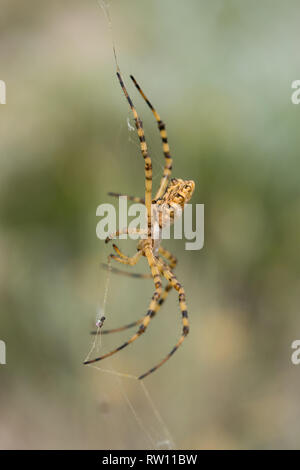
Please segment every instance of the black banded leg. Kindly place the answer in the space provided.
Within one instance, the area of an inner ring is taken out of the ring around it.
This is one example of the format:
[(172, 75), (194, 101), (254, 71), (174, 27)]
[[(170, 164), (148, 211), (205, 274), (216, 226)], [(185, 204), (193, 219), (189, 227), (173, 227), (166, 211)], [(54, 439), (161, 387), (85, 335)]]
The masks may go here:
[(142, 155), (144, 159), (145, 167), (145, 204), (147, 209), (148, 223), (148, 227), (151, 222), (151, 213), (152, 191), (152, 162), (149, 154), (142, 123), (135, 108), (131, 99), (128, 93), (122, 78), (118, 70), (117, 75), (122, 89), (132, 111), (140, 143), (140, 147)]
[(165, 249), (161, 246), (159, 248), (159, 253), (167, 259), (170, 263), (170, 268), (173, 269), (176, 267), (177, 263), (177, 259), (172, 253)]
[(166, 357), (155, 366), (149, 370), (145, 373), (138, 377), (139, 381), (143, 379), (155, 371), (160, 367), (173, 355), (183, 342), (185, 338), (189, 332), (189, 326), (187, 308), (185, 298), (185, 293), (183, 288), (181, 284), (177, 280), (173, 273), (167, 269), (163, 273), (165, 277), (172, 286), (174, 288), (178, 291), (179, 295), (179, 303), (181, 312), (182, 320), (182, 334), (177, 343)]
[(151, 245), (148, 246), (146, 246), (145, 250), (145, 254), (147, 258), (148, 263), (151, 270), (151, 272), (155, 286), (155, 288), (159, 290), (161, 294), (161, 291), (162, 285), (160, 273), (162, 268), (160, 267), (159, 269), (160, 263), (159, 259), (154, 256), (153, 251)]
[(108, 258), (111, 259), (113, 259), (118, 262), (123, 264), (133, 266), (137, 264), (140, 259), (142, 255), (142, 251), (141, 250), (137, 252), (134, 256), (130, 257), (127, 256), (122, 253), (118, 247), (114, 244), (113, 243), (113, 247), (116, 252), (117, 252), (118, 256), (114, 255), (115, 254), (110, 254)]
[(137, 263), (141, 256), (141, 252), (138, 252), (136, 256), (135, 254), (134, 257), (126, 259), (127, 258), (120, 257), (111, 253), (108, 257), (108, 263), (109, 265), (109, 260), (112, 259), (122, 264), (127, 265), (133, 266), (134, 265)]
[(154, 115), (157, 122), (162, 142), (164, 156), (165, 158), (165, 163), (163, 175), (161, 179), (160, 186), (155, 196), (155, 200), (161, 197), (164, 193), (168, 183), (169, 178), (171, 174), (172, 168), (172, 158), (171, 158), (166, 129), (164, 122), (161, 119), (159, 115), (133, 76), (131, 75), (130, 77), (141, 95), (144, 99)]
[[(158, 267), (157, 266), (158, 261), (154, 256), (152, 250), (149, 245), (146, 249), (146, 255), (148, 260), (155, 285), (155, 291), (152, 297), (147, 314), (143, 318), (140, 324), (138, 331), (130, 339), (114, 350), (104, 355), (94, 359), (90, 360), (84, 362), (84, 364), (90, 364), (101, 360), (111, 356), (123, 349), (140, 337), (146, 330), (151, 320), (156, 313), (155, 309), (158, 303), (162, 293), (162, 285)], [(122, 258), (119, 259), (122, 260)]]
[[(92, 335), (103, 334), (108, 334), (118, 332), (120, 332), (138, 325), (142, 323), (143, 319), (143, 317), (138, 320), (118, 328), (107, 330), (95, 330), (91, 332)], [(165, 301), (169, 293), (173, 286), (169, 283), (165, 288), (163, 293), (156, 304), (154, 308), (152, 318), (155, 316)]]
[(108, 353), (94, 359), (88, 360), (83, 363), (85, 365), (93, 363), (104, 359), (113, 355), (119, 351), (123, 349), (132, 343), (140, 337), (146, 330), (151, 320), (155, 314), (155, 308), (158, 302), (160, 295), (159, 290), (156, 290), (153, 295), (150, 304), (147, 314), (143, 317), (138, 330), (130, 339), (117, 348)]

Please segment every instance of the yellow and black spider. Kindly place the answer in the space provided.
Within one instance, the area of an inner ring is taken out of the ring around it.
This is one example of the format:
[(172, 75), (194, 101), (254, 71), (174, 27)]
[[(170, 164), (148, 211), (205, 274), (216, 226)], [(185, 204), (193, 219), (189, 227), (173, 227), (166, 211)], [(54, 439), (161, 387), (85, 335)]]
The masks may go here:
[[(117, 255), (109, 254), (109, 260), (114, 259), (120, 263), (132, 266), (136, 265), (142, 256), (146, 257), (151, 271), (151, 276), (134, 274), (135, 277), (152, 277), (155, 285), (155, 291), (153, 295), (146, 315), (138, 320), (122, 327), (111, 330), (104, 330), (101, 334), (116, 332), (139, 325), (138, 331), (127, 341), (113, 351), (94, 359), (85, 361), (84, 364), (89, 364), (106, 358), (121, 350), (139, 338), (146, 330), (150, 322), (166, 299), (169, 292), (173, 287), (178, 293), (183, 327), (181, 336), (177, 343), (167, 356), (156, 365), (137, 379), (143, 379), (165, 363), (183, 342), (189, 331), (189, 326), (186, 302), (184, 289), (173, 273), (177, 260), (172, 254), (161, 246), (161, 233), (167, 218), (171, 224), (176, 216), (176, 208), (183, 210), (185, 205), (191, 198), (195, 188), (195, 181), (173, 178), (169, 181), (172, 169), (172, 163), (165, 125), (156, 111), (132, 75), (131, 78), (140, 93), (152, 111), (157, 122), (162, 142), (165, 164), (159, 188), (153, 201), (152, 197), (152, 163), (147, 147), (142, 122), (139, 117), (125, 86), (119, 70), (117, 75), (123, 91), (132, 111), (140, 143), (141, 152), (145, 163), (145, 199), (127, 196), (129, 200), (145, 204), (147, 212), (147, 220), (148, 228), (146, 233), (140, 229), (131, 230), (127, 228), (116, 232), (107, 237), (106, 243), (121, 234), (136, 233), (146, 235), (146, 238), (140, 239), (137, 248), (137, 253), (131, 257), (124, 255), (117, 246), (112, 245)], [(157, 222), (158, 236), (153, 236), (151, 206), (158, 208), (160, 214)], [(167, 285), (162, 290), (162, 275), (168, 281)], [(121, 196), (120, 194), (109, 193), (114, 196)], [(168, 263), (161, 258), (167, 259)], [(119, 271), (114, 268), (115, 272)], [(99, 332), (91, 332), (96, 334)]]

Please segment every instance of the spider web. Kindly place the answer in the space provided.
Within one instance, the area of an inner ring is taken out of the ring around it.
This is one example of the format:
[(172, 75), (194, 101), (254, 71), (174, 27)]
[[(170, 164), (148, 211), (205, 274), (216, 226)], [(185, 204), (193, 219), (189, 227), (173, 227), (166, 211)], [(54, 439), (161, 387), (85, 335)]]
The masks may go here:
[[(111, 42), (113, 51), (113, 55), (117, 71), (120, 71), (119, 63), (118, 62), (113, 31), (112, 22), (109, 9), (110, 5), (107, 1), (103, 0), (96, 0), (98, 5), (102, 10), (106, 19), (111, 38)], [(156, 171), (154, 168), (153, 171), (152, 178), (153, 182), (160, 180), (164, 167), (162, 160), (160, 155), (158, 156), (152, 145), (151, 137), (147, 136), (147, 144), (151, 155), (151, 159), (155, 162)], [(134, 121), (132, 114), (130, 110), (128, 110), (128, 115), (126, 120), (128, 132), (128, 140), (137, 150), (140, 154), (140, 145), (138, 140), (135, 126)]]
[[(87, 366), (95, 369), (100, 372), (110, 374), (114, 376), (116, 380), (116, 384), (134, 417), (136, 422), (146, 437), (152, 448), (159, 449), (166, 447), (173, 450), (175, 447), (174, 441), (171, 434), (166, 425), (147, 388), (142, 380), (138, 380), (138, 376), (131, 375), (127, 373), (116, 371), (114, 368), (106, 369), (93, 364), (89, 364)], [(126, 390), (122, 379), (134, 380), (140, 386), (152, 413), (156, 420), (160, 428), (159, 431), (159, 437), (157, 438), (153, 437), (154, 432), (149, 430), (135, 407)], [(85, 359), (85, 361), (89, 360), (93, 352), (99, 353), (100, 349), (101, 351), (102, 341), (101, 326), (99, 326), (99, 316), (107, 316), (106, 310), (108, 298), (111, 276), (111, 262), (109, 261), (104, 291), (102, 307), (96, 316), (96, 334), (89, 351)]]
[[(95, 369), (99, 372), (112, 375), (115, 379), (116, 385), (133, 416), (137, 424), (143, 433), (151, 448), (156, 449), (160, 449), (165, 448), (174, 449), (175, 445), (171, 434), (151, 396), (149, 391), (142, 380), (138, 380), (138, 376), (115, 370), (112, 366), (109, 370), (93, 364), (88, 364), (88, 367)], [(90, 349), (84, 361), (90, 360), (92, 354), (99, 353), (102, 347), (102, 337), (101, 328), (102, 324), (99, 320), (103, 317), (107, 317), (107, 307), (111, 277), (111, 259), (108, 263), (107, 275), (104, 289), (102, 305), (96, 316), (96, 335), (92, 341)], [(136, 383), (137, 387), (140, 387), (142, 393), (148, 404), (151, 413), (156, 423), (156, 427), (147, 425), (138, 411), (125, 387), (124, 383), (125, 379), (130, 380)], [(103, 0), (97, 0), (97, 4), (103, 10), (108, 26), (110, 32), (114, 58), (117, 70), (120, 70), (118, 63), (115, 45), (113, 36), (112, 23), (109, 11), (109, 5)], [(127, 119), (128, 137), (129, 141), (140, 151), (139, 143), (131, 137), (132, 132), (136, 129), (132, 126), (129, 115)], [(162, 170), (161, 159), (154, 158)], [(155, 179), (159, 177), (158, 171), (154, 178)]]

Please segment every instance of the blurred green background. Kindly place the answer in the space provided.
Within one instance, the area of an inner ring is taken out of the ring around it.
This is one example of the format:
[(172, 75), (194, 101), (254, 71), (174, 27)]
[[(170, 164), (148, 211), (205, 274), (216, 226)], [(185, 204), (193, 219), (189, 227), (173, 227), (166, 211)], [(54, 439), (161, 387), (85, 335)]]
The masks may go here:
[[(183, 346), (169, 362), (144, 382), (179, 448), (300, 448), (300, 368), (291, 364), (291, 342), (300, 337), (299, 306), (300, 279), (299, 258), (300, 219), (299, 107), (291, 103), (291, 82), (299, 78), (299, 2), (270, 0), (223, 0), (176, 2), (169, 0), (116, 0), (109, 2), (114, 36), (120, 68), (142, 119), (153, 160), (155, 185), (159, 182), (163, 161), (158, 133), (151, 114), (127, 77), (133, 72), (167, 124), (174, 165), (174, 176), (195, 179), (196, 187), (193, 203), (205, 203), (205, 247), (200, 251), (184, 251), (184, 241), (176, 240), (164, 244), (180, 258), (177, 273), (186, 289), (192, 332)], [(99, 267), (111, 250), (96, 238), (96, 207), (103, 202), (116, 202), (107, 196), (108, 190), (143, 196), (143, 165), (135, 133), (129, 130), (127, 120), (133, 120), (116, 78), (110, 32), (104, 14), (95, 1), (72, 0), (36, 1), (1, 0), (0, 35), (0, 79), (7, 83), (7, 105), (0, 105), (0, 218), (0, 285), (1, 305), (0, 338), (7, 344), (7, 365), (0, 366), (0, 448), (23, 448), (153, 448), (147, 432), (152, 435), (156, 447), (165, 436), (138, 382), (116, 377), (81, 365), (91, 346), (90, 330), (103, 297), (107, 273)], [(176, 342), (182, 328), (176, 296), (173, 292), (145, 336), (132, 345), (100, 366), (136, 375), (145, 371), (163, 357)], [(153, 283), (114, 275), (111, 279), (105, 327), (114, 327), (136, 319), (145, 313), (153, 290)], [(131, 332), (102, 337), (102, 352), (119, 345)], [(119, 246), (129, 254), (135, 252), (135, 242), (120, 241)], [(140, 428), (126, 400), (130, 400), (147, 433)], [(144, 260), (139, 272), (147, 272)]]

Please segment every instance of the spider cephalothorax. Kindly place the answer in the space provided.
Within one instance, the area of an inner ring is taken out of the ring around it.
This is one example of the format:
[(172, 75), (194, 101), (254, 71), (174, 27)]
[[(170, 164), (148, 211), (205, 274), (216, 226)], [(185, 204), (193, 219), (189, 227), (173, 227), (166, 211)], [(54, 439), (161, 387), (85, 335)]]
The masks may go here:
[[(176, 178), (170, 179), (172, 164), (165, 125), (159, 115), (145, 95), (136, 81), (132, 76), (130, 77), (155, 116), (162, 141), (165, 164), (162, 178), (158, 189), (152, 201), (152, 163), (148, 150), (142, 123), (127, 91), (122, 78), (118, 69), (117, 75), (123, 91), (132, 111), (140, 143), (141, 152), (145, 163), (145, 199), (127, 196), (129, 200), (145, 204), (147, 213), (147, 229), (123, 229), (107, 237), (106, 243), (120, 235), (132, 233), (142, 236), (137, 245), (137, 253), (130, 257), (123, 254), (117, 246), (113, 245), (116, 254), (109, 255), (109, 264), (112, 259), (126, 265), (134, 266), (143, 256), (147, 259), (151, 272), (150, 276), (154, 280), (155, 290), (146, 315), (134, 322), (119, 328), (103, 331), (102, 334), (125, 330), (135, 326), (139, 326), (138, 330), (130, 339), (114, 350), (104, 355), (91, 360), (86, 360), (85, 365), (101, 360), (114, 354), (139, 338), (146, 330), (151, 320), (156, 314), (167, 297), (169, 292), (173, 288), (178, 292), (182, 321), (182, 333), (177, 343), (165, 358), (145, 373), (137, 378), (142, 379), (149, 375), (166, 362), (182, 343), (189, 331), (187, 308), (185, 300), (185, 292), (182, 285), (176, 278), (173, 272), (177, 262), (175, 257), (161, 246), (161, 232), (164, 227), (173, 223), (176, 217), (180, 215), (185, 205), (191, 198), (195, 188), (195, 181)], [(162, 284), (162, 276), (168, 281), (163, 291)], [(148, 275), (131, 274), (135, 277), (148, 278)], [(120, 272), (118, 269), (112, 268), (112, 272)], [(109, 193), (114, 196), (121, 196), (121, 194)], [(100, 330), (98, 329), (94, 334), (99, 334)]]
[(195, 183), (191, 180), (185, 180), (174, 178), (173, 177), (170, 181), (164, 194), (158, 201), (152, 201), (156, 204), (154, 206), (159, 217), (157, 217), (160, 229), (168, 225), (173, 223), (175, 218), (180, 217), (185, 205), (191, 198), (195, 188)]
[(172, 178), (170, 181), (164, 194), (158, 201), (155, 201), (158, 205), (166, 203), (172, 207), (172, 205), (179, 205), (183, 209), (185, 204), (190, 200), (195, 189), (195, 185), (194, 181), (190, 180), (184, 180), (176, 178)]

